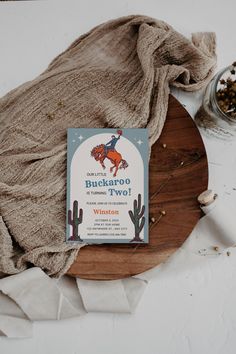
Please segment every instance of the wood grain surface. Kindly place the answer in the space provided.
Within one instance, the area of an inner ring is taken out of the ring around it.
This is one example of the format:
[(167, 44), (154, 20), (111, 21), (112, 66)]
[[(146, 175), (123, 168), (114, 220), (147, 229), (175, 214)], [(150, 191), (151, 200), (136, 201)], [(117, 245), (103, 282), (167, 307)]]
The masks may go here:
[(208, 166), (205, 148), (198, 130), (195, 124), (183, 106), (174, 98), (170, 95), (167, 119), (163, 131), (159, 139), (153, 146), (149, 167), (149, 216), (156, 220), (149, 225), (149, 244), (112, 245), (108, 244), (87, 246), (81, 249), (76, 260), (69, 270), (67, 274), (87, 279), (108, 280), (128, 277), (145, 271), (165, 261), (173, 252), (179, 248), (186, 239), (201, 216), (201, 212), (197, 200), (198, 194), (207, 189), (208, 181)]

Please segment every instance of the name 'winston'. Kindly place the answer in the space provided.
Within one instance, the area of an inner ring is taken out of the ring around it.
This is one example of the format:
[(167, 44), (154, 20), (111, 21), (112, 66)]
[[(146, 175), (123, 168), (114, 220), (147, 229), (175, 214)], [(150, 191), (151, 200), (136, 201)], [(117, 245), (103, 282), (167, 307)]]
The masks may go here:
[(97, 209), (93, 209), (94, 214), (110, 214), (115, 215), (119, 214), (119, 210), (113, 210), (107, 209), (109, 210)]

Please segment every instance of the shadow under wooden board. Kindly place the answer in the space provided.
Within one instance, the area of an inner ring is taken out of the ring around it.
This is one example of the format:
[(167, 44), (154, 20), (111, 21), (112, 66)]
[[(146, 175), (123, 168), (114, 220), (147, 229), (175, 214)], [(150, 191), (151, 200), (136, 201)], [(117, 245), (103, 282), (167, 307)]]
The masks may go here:
[(201, 216), (201, 212), (197, 200), (197, 196), (208, 187), (208, 166), (205, 148), (197, 127), (185, 109), (174, 97), (170, 96), (167, 117), (163, 131), (157, 142), (153, 145), (149, 168), (149, 217), (155, 219), (155, 222), (150, 222), (149, 237), (149, 244), (111, 245), (107, 244), (86, 246), (81, 249), (76, 260), (66, 274), (86, 279), (105, 280), (112, 280), (132, 276), (150, 269), (163, 262), (182, 245)]

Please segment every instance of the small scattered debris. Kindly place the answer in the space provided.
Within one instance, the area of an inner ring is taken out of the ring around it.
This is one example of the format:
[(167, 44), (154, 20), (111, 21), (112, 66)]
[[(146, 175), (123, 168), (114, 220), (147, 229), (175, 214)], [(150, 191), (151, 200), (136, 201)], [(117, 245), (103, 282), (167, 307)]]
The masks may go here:
[(156, 219), (153, 217), (151, 217), (151, 222), (154, 223), (155, 223)]
[(184, 161), (181, 161), (180, 166), (183, 166), (184, 165)]
[(162, 145), (163, 148), (166, 148), (167, 145), (164, 143)]
[(203, 248), (205, 249), (202, 249), (198, 250), (198, 253), (202, 256), (206, 256), (207, 254), (206, 253), (207, 249)]
[(46, 113), (47, 118), (51, 119), (55, 118), (55, 113)]
[(65, 105), (63, 101), (61, 100), (59, 100), (58, 105), (60, 107), (64, 107)]
[[(205, 249), (207, 248), (201, 249), (198, 250), (198, 254), (202, 256), (213, 256), (225, 254), (225, 253), (220, 251), (220, 247), (218, 246), (213, 246), (212, 248), (214, 252), (214, 253), (209, 250)], [(226, 253), (228, 257), (231, 253), (229, 251)]]

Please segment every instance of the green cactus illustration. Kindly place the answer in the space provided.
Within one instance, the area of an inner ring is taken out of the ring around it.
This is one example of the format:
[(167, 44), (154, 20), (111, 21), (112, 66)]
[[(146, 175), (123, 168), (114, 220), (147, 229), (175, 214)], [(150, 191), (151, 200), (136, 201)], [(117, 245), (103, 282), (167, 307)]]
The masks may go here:
[[(140, 233), (142, 230), (144, 226), (145, 222), (145, 217), (143, 216), (145, 211), (145, 206), (144, 204), (141, 209), (141, 205), (141, 194), (138, 194), (138, 200), (135, 199), (133, 203), (133, 211), (129, 210), (128, 212), (131, 219), (134, 225), (135, 231), (135, 235), (133, 239), (129, 242), (143, 242), (143, 241), (140, 237)], [(140, 222), (141, 219), (141, 224)]]
[(68, 210), (68, 225), (69, 223), (72, 227), (72, 236), (68, 239), (71, 241), (78, 241), (83, 242), (83, 241), (78, 234), (78, 228), (80, 223), (81, 225), (83, 218), (83, 209), (80, 208), (79, 211), (79, 216), (78, 213), (78, 202), (76, 199), (73, 203), (73, 219), (72, 216), (72, 211), (70, 210)]

